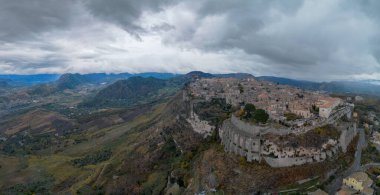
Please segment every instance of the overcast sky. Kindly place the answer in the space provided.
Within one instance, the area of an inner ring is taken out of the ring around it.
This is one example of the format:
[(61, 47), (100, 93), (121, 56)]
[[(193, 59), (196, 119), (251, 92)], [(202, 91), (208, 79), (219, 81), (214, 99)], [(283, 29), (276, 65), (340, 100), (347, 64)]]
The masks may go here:
[(289, 0), (285, 1), (255, 0), (0, 0), (0, 74), (24, 74), (77, 72), (81, 73), (100, 72), (129, 72), (133, 73), (150, 71), (184, 73), (194, 70), (216, 73), (243, 72), (259, 75), (270, 75), (318, 81), (327, 80), (358, 79), (380, 79), (380, 0), (313, 0), (307, 1)]

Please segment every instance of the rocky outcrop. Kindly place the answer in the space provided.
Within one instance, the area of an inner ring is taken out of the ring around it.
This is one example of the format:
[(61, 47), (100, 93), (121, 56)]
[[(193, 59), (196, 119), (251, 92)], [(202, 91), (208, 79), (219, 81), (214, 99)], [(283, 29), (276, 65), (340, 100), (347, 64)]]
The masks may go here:
[(187, 122), (189, 122), (195, 132), (196, 132), (203, 135), (205, 137), (210, 136), (212, 132), (215, 128), (215, 127), (210, 125), (207, 121), (201, 120), (198, 115), (193, 112), (191, 112), (190, 116), (191, 117), (187, 119)]

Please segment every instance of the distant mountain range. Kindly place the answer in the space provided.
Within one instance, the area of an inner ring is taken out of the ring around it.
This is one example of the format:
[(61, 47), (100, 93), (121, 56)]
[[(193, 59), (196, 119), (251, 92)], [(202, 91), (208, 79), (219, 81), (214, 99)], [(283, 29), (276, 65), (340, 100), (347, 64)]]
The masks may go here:
[(139, 103), (157, 101), (161, 100), (165, 98), (173, 95), (187, 83), (195, 79), (200, 78), (210, 78), (214, 77), (212, 74), (196, 71), (183, 75), (178, 75), (173, 77), (170, 75), (163, 76), (158, 74), (161, 78), (157, 78), (157, 74), (152, 75), (150, 74), (146, 74), (143, 76), (148, 76), (150, 77), (134, 76), (130, 77), (127, 79), (120, 79), (113, 83), (102, 89), (92, 98), (82, 103), (82, 106), (88, 107), (99, 106), (126, 106), (133, 105)]
[(169, 73), (146, 72), (146, 73), (131, 74), (131, 73), (108, 74), (104, 73), (79, 74), (75, 73), (76, 74), (69, 73), (61, 75), (57, 74), (47, 74), (25, 75), (0, 75), (0, 81), (7, 80), (8, 85), (17, 86), (29, 86), (39, 84), (44, 84), (53, 82), (57, 82), (58, 85), (67, 84), (67, 82), (71, 82), (75, 85), (62, 86), (60, 87), (65, 87), (70, 88), (75, 87), (76, 84), (91, 83), (95, 84), (106, 83), (112, 82), (119, 79), (125, 79), (134, 76), (149, 77), (153, 77), (163, 79), (171, 78), (177, 76), (177, 74)]
[(0, 80), (4, 80), (3, 79), (7, 80), (8, 84), (14, 86), (27, 86), (46, 83), (57, 81), (56, 80), (61, 76), (57, 74), (37, 74), (35, 75), (0, 75)]
[(357, 81), (343, 81), (321, 82), (313, 82), (309, 81), (297, 80), (290, 79), (277, 77), (266, 76), (257, 77), (258, 80), (270, 81), (274, 83), (282, 84), (302, 88), (302, 89), (313, 90), (323, 91), (331, 93), (350, 94), (358, 94), (376, 96), (380, 97), (380, 81), (375, 80), (367, 81), (369, 80)]
[(155, 94), (161, 89), (169, 85), (168, 81), (161, 79), (151, 77), (145, 78), (139, 76), (137, 77), (132, 77), (128, 79), (119, 80), (105, 88), (99, 91), (95, 98), (101, 100), (110, 100), (131, 99), (140, 98)]
[(8, 79), (0, 79), (0, 88), (4, 88), (9, 86), (9, 84), (10, 80)]
[(219, 77), (223, 78), (228, 77), (232, 77), (241, 79), (246, 78), (255, 78), (259, 80), (271, 81), (275, 83), (288, 85), (309, 90), (318, 90), (333, 93), (344, 93), (380, 96), (380, 80), (344, 81), (320, 82), (315, 82), (300, 80), (269, 76), (254, 77), (253, 75), (245, 73), (215, 74), (206, 73), (199, 71), (194, 71), (187, 74), (159, 73), (155, 72), (151, 72), (135, 74), (128, 73), (110, 74), (102, 73), (80, 74), (73, 74), (69, 73), (61, 75), (55, 74), (20, 75), (0, 75), (0, 87), (19, 86), (30, 86), (38, 84), (54, 83), (56, 90), (72, 89), (79, 85), (86, 84), (110, 84), (118, 80), (125, 79), (132, 77), (141, 77), (146, 78), (150, 77), (158, 79), (171, 79), (171, 83), (179, 85), (185, 83), (190, 79)]

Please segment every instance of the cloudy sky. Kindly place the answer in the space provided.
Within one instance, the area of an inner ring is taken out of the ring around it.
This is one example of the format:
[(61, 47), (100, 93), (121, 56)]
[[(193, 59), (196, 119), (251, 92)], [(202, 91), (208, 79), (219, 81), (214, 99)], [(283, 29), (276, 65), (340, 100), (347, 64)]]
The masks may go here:
[(318, 81), (327, 80), (358, 79), (380, 79), (380, 0), (314, 0), (304, 1), (298, 0), (278, 1), (262, 0), (0, 0), (0, 74), (24, 74), (77, 72), (81, 73), (100, 72), (130, 72), (134, 73), (150, 71), (184, 73), (195, 70), (217, 73), (236, 72), (245, 72), (257, 75), (271, 75)]

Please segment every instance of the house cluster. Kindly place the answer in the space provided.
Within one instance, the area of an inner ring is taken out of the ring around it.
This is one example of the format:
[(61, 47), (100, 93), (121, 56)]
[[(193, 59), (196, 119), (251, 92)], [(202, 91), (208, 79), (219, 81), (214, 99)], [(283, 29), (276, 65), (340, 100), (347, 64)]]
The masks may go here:
[[(242, 156), (246, 157), (247, 161), (259, 161), (264, 160), (273, 167), (283, 167), (323, 161), (334, 156), (341, 149), (344, 153), (348, 145), (356, 134), (356, 125), (349, 125), (342, 127), (339, 131), (344, 138), (334, 139), (327, 139), (324, 143), (317, 147), (309, 147), (297, 146), (285, 147), (281, 144), (275, 143), (265, 137), (266, 134), (283, 135), (292, 133), (297, 136), (310, 130), (328, 124), (338, 124), (341, 118), (345, 115), (350, 117), (352, 113), (352, 107), (347, 105), (339, 98), (330, 97), (324, 93), (308, 91), (284, 85), (280, 85), (265, 81), (261, 81), (251, 78), (246, 79), (224, 78), (206, 78), (204, 79), (199, 79), (189, 84), (186, 96), (191, 97), (192, 100), (203, 101), (209, 101), (215, 98), (223, 98), (228, 103), (236, 107), (240, 107), (248, 103), (252, 103), (258, 108), (264, 109), (269, 115), (271, 120), (266, 124), (251, 124), (240, 119), (233, 114), (230, 119), (225, 120), (222, 126), (219, 130), (219, 135), (226, 151)], [(189, 121), (193, 127), (197, 127), (204, 132), (209, 132), (210, 128), (205, 122), (201, 122), (192, 110)], [(289, 112), (297, 115), (296, 119), (287, 120), (286, 116)]]
[(213, 98), (222, 98), (226, 99), (226, 102), (234, 106), (239, 106), (248, 103), (252, 103), (258, 108), (264, 109), (269, 114), (271, 119), (275, 121), (288, 121), (285, 114), (290, 113), (296, 114), (301, 120), (296, 123), (300, 126), (307, 124), (313, 124), (316, 120), (319, 122), (330, 117), (338, 107), (343, 105), (345, 103), (339, 98), (335, 98), (331, 97), (326, 94), (319, 92), (306, 91), (301, 89), (284, 85), (280, 85), (265, 81), (261, 81), (251, 78), (246, 79), (224, 78), (206, 78), (204, 79), (199, 79), (192, 83), (191, 83), (189, 88), (192, 96), (203, 99), (207, 101)]
[(368, 176), (365, 172), (356, 172), (343, 179), (343, 185), (340, 191), (337, 192), (338, 195), (346, 195), (357, 194), (370, 195), (374, 194), (374, 189), (370, 187), (372, 186), (373, 182)]

